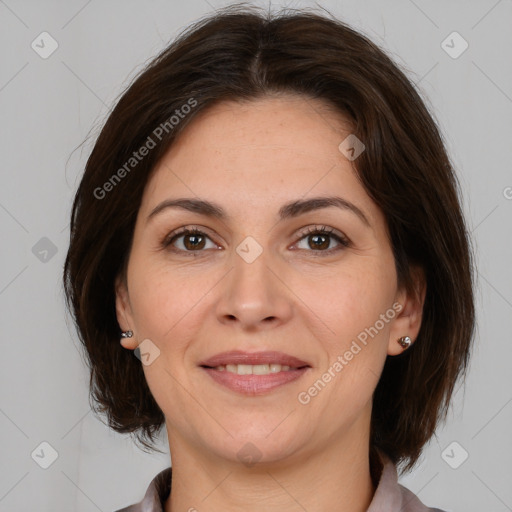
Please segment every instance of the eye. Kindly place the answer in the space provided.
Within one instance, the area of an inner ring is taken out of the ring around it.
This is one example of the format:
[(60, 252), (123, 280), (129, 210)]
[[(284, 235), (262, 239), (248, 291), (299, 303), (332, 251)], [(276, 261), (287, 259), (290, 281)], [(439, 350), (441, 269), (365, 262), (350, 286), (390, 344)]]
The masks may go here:
[[(349, 240), (341, 234), (334, 233), (334, 229), (324, 226), (320, 227), (316, 226), (312, 226), (305, 231), (301, 233), (301, 237), (299, 244), (306, 239), (309, 248), (314, 250), (312, 252), (321, 252), (330, 254), (338, 251), (350, 246)], [(332, 248), (328, 248), (331, 244), (332, 238), (339, 244), (338, 247)], [(299, 247), (300, 249), (304, 249), (303, 247)]]
[[(168, 248), (174, 252), (181, 253), (198, 253), (203, 252), (203, 249), (219, 249), (218, 245), (216, 245), (206, 233), (195, 227), (184, 227), (166, 236), (162, 243), (162, 248)], [(350, 241), (340, 233), (335, 233), (333, 228), (323, 227), (313, 226), (308, 228), (300, 234), (300, 239), (297, 246), (305, 240), (309, 240), (308, 247), (314, 250), (310, 252), (331, 254), (350, 246)], [(330, 248), (332, 240), (338, 242), (338, 247)], [(302, 247), (297, 247), (302, 250), (309, 250)], [(212, 245), (207, 247), (208, 240)]]
[[(162, 246), (176, 252), (200, 252), (204, 249), (218, 249), (217, 245), (213, 243), (208, 235), (202, 231), (196, 228), (189, 228), (185, 227), (168, 235), (162, 242)], [(208, 239), (211, 242), (212, 246), (206, 247)]]

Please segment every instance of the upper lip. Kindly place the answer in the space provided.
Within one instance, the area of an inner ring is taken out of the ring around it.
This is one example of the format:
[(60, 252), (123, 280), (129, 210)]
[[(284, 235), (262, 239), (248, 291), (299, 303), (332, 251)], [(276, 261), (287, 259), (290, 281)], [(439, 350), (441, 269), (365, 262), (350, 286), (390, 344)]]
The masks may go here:
[(252, 353), (236, 350), (217, 354), (210, 358), (199, 363), (200, 366), (215, 367), (230, 364), (245, 364), (249, 365), (272, 364), (277, 364), (286, 365), (295, 368), (310, 366), (307, 362), (285, 353), (275, 351), (253, 352)]

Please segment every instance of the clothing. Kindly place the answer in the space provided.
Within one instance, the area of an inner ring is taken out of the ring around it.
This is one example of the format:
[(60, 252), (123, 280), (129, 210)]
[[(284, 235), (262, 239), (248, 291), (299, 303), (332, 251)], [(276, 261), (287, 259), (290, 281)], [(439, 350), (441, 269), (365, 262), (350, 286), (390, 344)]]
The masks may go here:
[[(376, 490), (367, 512), (445, 512), (440, 509), (427, 507), (419, 500), (417, 496), (408, 489), (399, 484), (396, 467), (384, 452), (377, 450), (379, 460), (375, 461), (373, 465), (370, 458), (372, 477), (376, 486)], [(118, 510), (115, 512), (164, 512), (164, 505), (170, 493), (171, 486), (172, 468), (167, 468), (156, 475), (150, 484), (142, 501), (136, 504)]]

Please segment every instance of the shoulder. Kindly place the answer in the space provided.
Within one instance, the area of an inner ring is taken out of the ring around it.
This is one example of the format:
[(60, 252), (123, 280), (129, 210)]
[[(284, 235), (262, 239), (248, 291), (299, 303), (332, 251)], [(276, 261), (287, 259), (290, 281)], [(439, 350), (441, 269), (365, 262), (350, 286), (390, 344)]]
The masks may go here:
[(163, 512), (164, 504), (170, 494), (172, 473), (172, 469), (170, 467), (163, 470), (155, 476), (149, 485), (142, 501), (124, 508), (116, 510), (115, 512)]
[(432, 508), (428, 507), (420, 501), (418, 497), (411, 491), (402, 485), (398, 484), (402, 497), (402, 512), (446, 512), (438, 508)]
[(398, 510), (402, 512), (445, 512), (438, 508), (430, 508), (420, 501), (420, 499), (410, 490), (398, 483), (397, 468), (384, 452), (377, 450), (379, 467), (374, 470), (378, 476), (378, 482), (374, 496), (367, 512), (392, 512)]

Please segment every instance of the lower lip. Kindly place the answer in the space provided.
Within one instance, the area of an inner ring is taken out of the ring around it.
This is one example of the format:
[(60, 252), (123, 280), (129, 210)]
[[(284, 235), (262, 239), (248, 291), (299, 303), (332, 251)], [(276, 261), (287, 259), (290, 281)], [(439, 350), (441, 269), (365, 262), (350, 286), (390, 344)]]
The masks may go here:
[(309, 367), (278, 372), (265, 375), (239, 375), (226, 370), (220, 371), (213, 368), (203, 368), (213, 380), (233, 391), (248, 395), (260, 395), (298, 379), (306, 373)]

